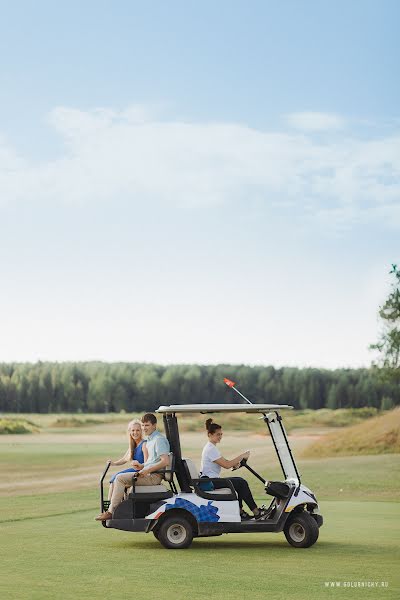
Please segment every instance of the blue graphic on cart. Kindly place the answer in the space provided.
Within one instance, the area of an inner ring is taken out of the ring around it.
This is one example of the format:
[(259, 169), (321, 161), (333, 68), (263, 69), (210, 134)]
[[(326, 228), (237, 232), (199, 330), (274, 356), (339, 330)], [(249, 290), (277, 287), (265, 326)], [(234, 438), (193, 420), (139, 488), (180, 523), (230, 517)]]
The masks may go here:
[(197, 521), (202, 522), (215, 522), (219, 521), (220, 517), (218, 514), (218, 507), (213, 506), (210, 500), (207, 505), (203, 505), (199, 506), (187, 500), (177, 497), (174, 504), (165, 504), (165, 511), (169, 509), (178, 508), (182, 508), (187, 510), (193, 514)]

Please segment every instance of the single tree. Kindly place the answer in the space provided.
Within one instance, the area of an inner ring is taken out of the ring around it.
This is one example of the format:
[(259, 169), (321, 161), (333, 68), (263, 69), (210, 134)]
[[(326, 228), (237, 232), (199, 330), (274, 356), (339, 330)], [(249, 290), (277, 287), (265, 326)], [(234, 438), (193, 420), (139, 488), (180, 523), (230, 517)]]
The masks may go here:
[(379, 310), (379, 315), (382, 321), (382, 328), (378, 342), (370, 346), (370, 349), (380, 351), (380, 358), (377, 366), (381, 368), (382, 374), (386, 377), (394, 380), (400, 382), (400, 270), (394, 263), (389, 274), (392, 275), (394, 280), (388, 297)]

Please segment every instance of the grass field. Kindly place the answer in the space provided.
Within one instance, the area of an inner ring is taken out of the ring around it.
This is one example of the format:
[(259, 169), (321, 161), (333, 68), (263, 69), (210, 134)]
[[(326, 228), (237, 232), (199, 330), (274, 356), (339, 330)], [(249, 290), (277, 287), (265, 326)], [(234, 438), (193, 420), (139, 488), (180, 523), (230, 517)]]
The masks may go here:
[[(400, 594), (399, 562), (400, 516), (399, 489), (400, 455), (363, 456), (297, 460), (304, 482), (316, 493), (325, 522), (316, 545), (309, 549), (295, 549), (288, 545), (283, 534), (233, 535), (195, 540), (187, 551), (167, 551), (150, 535), (106, 530), (92, 519), (98, 511), (98, 485), (99, 475), (107, 457), (116, 458), (125, 452), (124, 424), (119, 420), (82, 427), (52, 427), (57, 418), (54, 414), (41, 434), (0, 435), (0, 549), (1, 553), (0, 598), (21, 600), (119, 598), (131, 597), (164, 598), (266, 599), (295, 598), (398, 598)], [(250, 463), (268, 479), (282, 478), (267, 436), (256, 432), (245, 437), (237, 431), (226, 431), (223, 442), (224, 453), (228, 456), (247, 447), (252, 450)], [(319, 428), (295, 430), (289, 440), (297, 456), (317, 436), (324, 432)], [(204, 434), (187, 431), (182, 438), (184, 453), (197, 461), (204, 441)], [(266, 499), (257, 481), (250, 474), (248, 479), (259, 502)], [(377, 581), (380, 587), (347, 587), (359, 583), (374, 585)], [(341, 587), (325, 587), (331, 582)], [(381, 582), (388, 582), (388, 587), (381, 587)]]
[(334, 431), (310, 444), (303, 452), (303, 457), (324, 456), (355, 455), (369, 454), (400, 453), (400, 407), (386, 412), (375, 417), (351, 426)]
[[(297, 429), (313, 427), (315, 431), (319, 427), (325, 428), (330, 427), (334, 428), (357, 424), (381, 413), (378, 409), (371, 407), (353, 409), (347, 408), (334, 410), (326, 409), (313, 410), (309, 409), (301, 410), (285, 410), (285, 427), (288, 432)], [(12, 424), (16, 422), (26, 421), (27, 433), (32, 425), (36, 430), (42, 428), (46, 431), (53, 430), (61, 427), (65, 429), (69, 428), (74, 429), (78, 427), (89, 427), (94, 424), (111, 423), (126, 424), (128, 418), (138, 417), (142, 415), (133, 415), (129, 417), (124, 413), (72, 414), (68, 413), (58, 414), (37, 414), (9, 413), (0, 419), (0, 435), (2, 431), (2, 421), (7, 421)], [(236, 430), (240, 431), (247, 430), (253, 432), (262, 432), (266, 429), (264, 423), (254, 416), (250, 419), (248, 415), (238, 414), (224, 414), (223, 423), (225, 429), (232, 431)], [(189, 414), (180, 416), (180, 431), (201, 431), (204, 427), (204, 415)]]

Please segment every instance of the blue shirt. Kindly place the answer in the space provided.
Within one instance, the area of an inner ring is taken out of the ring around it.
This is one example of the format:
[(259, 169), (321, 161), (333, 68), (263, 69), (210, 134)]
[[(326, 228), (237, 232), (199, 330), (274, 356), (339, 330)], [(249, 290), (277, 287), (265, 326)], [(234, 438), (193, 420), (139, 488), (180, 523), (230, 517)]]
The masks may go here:
[(157, 430), (155, 430), (152, 434), (148, 436), (147, 440), (148, 460), (144, 464), (144, 468), (154, 465), (159, 462), (162, 454), (168, 454), (170, 451), (170, 446), (168, 441), (166, 437)]

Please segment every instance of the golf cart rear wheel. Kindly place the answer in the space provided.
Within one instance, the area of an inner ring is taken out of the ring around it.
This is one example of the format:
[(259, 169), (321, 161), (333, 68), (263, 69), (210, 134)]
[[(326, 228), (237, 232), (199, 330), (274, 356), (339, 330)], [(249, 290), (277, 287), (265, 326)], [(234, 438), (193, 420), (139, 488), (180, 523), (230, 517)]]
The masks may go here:
[(191, 523), (183, 517), (179, 516), (173, 516), (166, 519), (160, 526), (157, 532), (158, 539), (165, 548), (172, 549), (181, 549), (188, 548), (192, 542), (194, 533)]
[(293, 547), (304, 548), (312, 546), (317, 541), (319, 534), (319, 528), (314, 518), (308, 512), (298, 512), (290, 516), (287, 521), (284, 528), (284, 533), (287, 540)]

